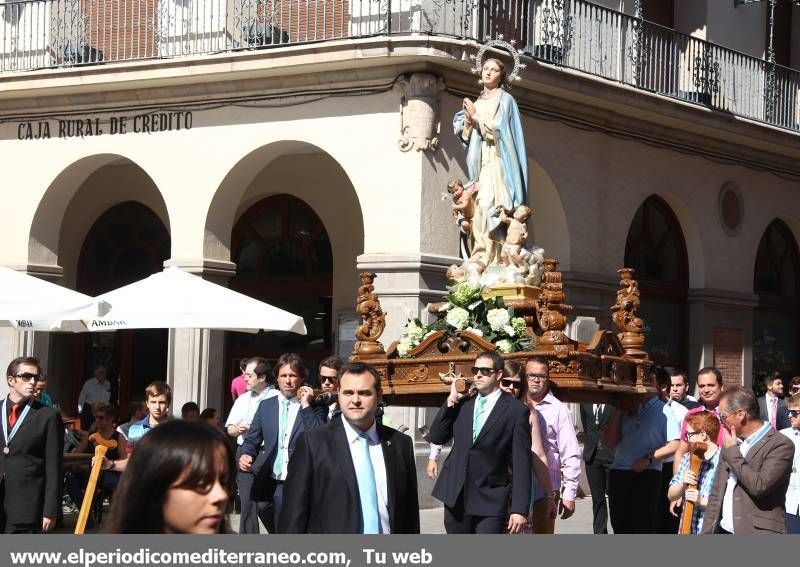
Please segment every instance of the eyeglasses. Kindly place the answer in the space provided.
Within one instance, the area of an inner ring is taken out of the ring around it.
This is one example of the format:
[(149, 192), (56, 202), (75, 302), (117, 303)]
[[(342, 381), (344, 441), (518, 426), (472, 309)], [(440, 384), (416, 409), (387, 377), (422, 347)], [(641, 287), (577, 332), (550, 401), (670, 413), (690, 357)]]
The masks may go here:
[(547, 374), (537, 373), (526, 373), (526, 378), (531, 381), (543, 381), (547, 379)]
[(503, 387), (519, 389), (521, 386), (521, 381), (517, 380), (507, 379), (505, 378), (500, 380), (500, 382)]
[(40, 374), (36, 374), (25, 372), (26, 373), (15, 374), (14, 377), (17, 378), (22, 379), (24, 382), (37, 381), (39, 380), (41, 376)]
[(702, 433), (701, 431), (690, 431), (692, 432), (687, 431), (686, 434), (687, 439), (688, 439), (696, 435), (698, 435)]
[(725, 412), (720, 411), (719, 416), (720, 420), (723, 422), (727, 420), (727, 418), (738, 413), (739, 411), (743, 411), (743, 409), (738, 409), (727, 413)]
[(321, 375), (319, 376), (320, 382), (321, 384), (327, 382), (335, 383), (335, 382), (337, 378), (336, 376), (325, 376)]
[(788, 412), (788, 414), (792, 417), (797, 417), (799, 414), (800, 416), (800, 410), (793, 409), (789, 409)]
[(498, 372), (494, 368), (478, 367), (476, 366), (471, 368), (473, 375), (479, 375), (490, 376), (496, 372)]

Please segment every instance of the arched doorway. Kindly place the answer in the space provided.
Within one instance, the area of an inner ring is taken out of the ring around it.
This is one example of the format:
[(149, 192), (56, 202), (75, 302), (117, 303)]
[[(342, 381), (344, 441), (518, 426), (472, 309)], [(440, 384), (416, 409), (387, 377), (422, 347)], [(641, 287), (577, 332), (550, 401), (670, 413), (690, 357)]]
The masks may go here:
[(263, 356), (274, 362), (284, 352), (295, 352), (305, 359), (313, 378), (319, 361), (333, 351), (332, 332), (333, 255), (327, 231), (314, 210), (303, 201), (290, 195), (276, 195), (258, 201), (243, 214), (234, 227), (232, 239), (232, 260), (237, 264), (237, 274), (230, 282), (230, 287), (239, 292), (304, 317), (308, 333), (304, 336), (282, 332), (261, 333), (253, 335), (242, 333), (228, 333), (226, 359), (229, 376), (238, 373), (238, 361), (244, 357)]
[(656, 196), (650, 196), (638, 209), (631, 224), (626, 241), (625, 266), (635, 268), (642, 299), (641, 317), (645, 320), (646, 349), (656, 364), (686, 369), (688, 361), (688, 263), (684, 237), (677, 219), (665, 201)]
[[(96, 296), (139, 280), (162, 270), (164, 261), (169, 258), (171, 240), (166, 227), (153, 211), (141, 203), (130, 201), (113, 206), (100, 216), (89, 231), (79, 257), (77, 279), (77, 291)], [(153, 380), (166, 379), (168, 340), (168, 329), (144, 329), (142, 330), (86, 334), (80, 337), (75, 362), (75, 376), (82, 376), (73, 386), (79, 390), (83, 382), (98, 365), (106, 366), (112, 386), (112, 402), (119, 404), (122, 413), (126, 415), (131, 396), (143, 396), (144, 388)]]
[(767, 228), (761, 239), (756, 256), (754, 279), (754, 293), (758, 295), (758, 306), (754, 313), (753, 342), (753, 363), (754, 385), (775, 372), (791, 375), (800, 374), (800, 256), (795, 238), (786, 224), (776, 219)]

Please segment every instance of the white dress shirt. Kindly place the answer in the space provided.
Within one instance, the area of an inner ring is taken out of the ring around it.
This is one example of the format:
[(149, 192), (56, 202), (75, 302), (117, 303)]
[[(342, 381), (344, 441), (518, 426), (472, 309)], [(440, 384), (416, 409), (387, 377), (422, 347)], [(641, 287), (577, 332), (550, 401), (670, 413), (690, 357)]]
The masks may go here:
[(786, 493), (785, 508), (787, 514), (800, 515), (800, 430), (789, 427), (781, 430), (781, 433), (788, 437), (794, 444), (795, 448), (792, 471), (790, 478), (790, 482)]
[[(271, 387), (266, 387), (261, 393), (257, 394), (253, 391), (248, 390), (235, 400), (225, 425), (226, 428), (231, 425), (251, 424), (253, 419), (261, 401), (278, 395), (278, 391)], [(237, 438), (237, 443), (240, 447), (243, 443), (244, 436), (240, 434)]]
[[(497, 402), (502, 392), (499, 388), (492, 393), (485, 396), (486, 399), (484, 409), (481, 418), (481, 431)], [(479, 405), (478, 402), (480, 395), (475, 398), (475, 402), (473, 412), (473, 417), (477, 414)]]
[[(282, 439), (278, 439), (278, 450), (282, 452), (283, 457), (282, 464), (282, 469), (279, 476), (273, 476), (276, 480), (285, 481), (288, 469), (289, 455), (289, 443), (291, 436), (301, 405), (299, 398), (295, 396), (289, 400), (288, 421)], [(283, 401), (288, 399), (278, 392), (278, 415), (280, 420), (280, 414), (282, 410)], [(276, 424), (276, 436), (280, 433), (278, 429), (279, 421)]]
[[(723, 498), (720, 525), (721, 528), (730, 533), (734, 533), (733, 516), (733, 496), (738, 480), (733, 471), (730, 471), (725, 493)], [(765, 422), (762, 427), (745, 439), (738, 445), (742, 456), (746, 458), (748, 450), (762, 438), (771, 427), (771, 423)]]
[[(368, 438), (369, 452), (375, 476), (377, 490), (378, 508), (380, 518), (382, 534), (391, 534), (391, 528), (388, 509), (388, 491), (386, 469), (382, 446), (377, 431), (376, 425), (373, 421), (372, 426), (365, 432)], [(354, 467), (357, 471), (364, 457), (363, 450), (358, 441), (360, 432), (353, 427), (343, 416), (342, 421), (346, 434)]]
[(106, 379), (101, 383), (94, 377), (90, 377), (83, 385), (79, 395), (78, 404), (79, 412), (82, 411), (84, 404), (92, 404), (99, 401), (105, 402), (109, 402), (111, 395), (111, 383)]
[[(670, 398), (669, 397), (665, 403), (665, 408), (669, 408), (672, 412), (676, 419), (678, 424), (682, 424), (688, 412), (688, 409), (680, 403)], [(670, 454), (667, 458), (662, 459), (662, 463), (670, 463), (674, 462), (674, 454)]]

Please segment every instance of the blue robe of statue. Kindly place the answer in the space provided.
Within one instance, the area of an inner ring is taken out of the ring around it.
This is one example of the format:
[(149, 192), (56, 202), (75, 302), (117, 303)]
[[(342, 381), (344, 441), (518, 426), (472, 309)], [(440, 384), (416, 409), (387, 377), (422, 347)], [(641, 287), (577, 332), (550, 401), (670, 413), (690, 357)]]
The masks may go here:
[(470, 183), (477, 182), (479, 187), (476, 212), (472, 228), (473, 255), (478, 255), (486, 265), (496, 264), (499, 259), (499, 252), (505, 237), (505, 228), (493, 210), (500, 204), (509, 211), (522, 204), (527, 204), (527, 161), (520, 115), (514, 98), (503, 90), (497, 95), (486, 99), (478, 99), (475, 103), (479, 123), (471, 126), (466, 126), (466, 116), (463, 110), (455, 114), (454, 121), (454, 132), (467, 148), (467, 166)]

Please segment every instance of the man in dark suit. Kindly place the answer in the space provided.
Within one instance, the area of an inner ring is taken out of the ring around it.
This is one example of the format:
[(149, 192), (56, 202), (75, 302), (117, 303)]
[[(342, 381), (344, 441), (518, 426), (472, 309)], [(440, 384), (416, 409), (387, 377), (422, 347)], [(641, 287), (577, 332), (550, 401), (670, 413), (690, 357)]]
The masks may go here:
[(486, 351), (478, 355), (473, 368), (476, 397), (467, 397), (457, 392), (454, 383), (446, 403), (436, 415), (431, 425), (430, 435), (432, 444), (444, 445), (453, 438), (453, 447), (441, 470), (432, 495), (445, 504), (445, 527), (448, 533), (519, 533), (525, 525), (530, 506), (531, 488), (531, 437), (528, 408), (518, 400), (498, 388), (504, 361), (498, 353)]
[(52, 408), (44, 406), (33, 398), (36, 380), (41, 375), (39, 360), (29, 357), (22, 357), (13, 360), (8, 366), (7, 375), (9, 394), (2, 404), (2, 434), (0, 441), (0, 528), (3, 533), (31, 533), (46, 532), (53, 528), (59, 511), (62, 477), (63, 427), (59, 413)]
[(380, 377), (375, 369), (363, 363), (350, 363), (342, 366), (338, 397), (342, 419), (334, 419), (328, 425), (300, 435), (290, 464), (284, 494), (284, 504), (279, 523), (280, 533), (419, 533), (419, 513), (415, 462), (412, 438), (375, 421), (381, 397)]
[(770, 423), (775, 429), (779, 431), (786, 428), (791, 427), (786, 402), (782, 397), (784, 390), (783, 381), (779, 374), (776, 374), (766, 381), (766, 391), (765, 396), (758, 397), (759, 413), (759, 418), (763, 421)]
[(607, 504), (608, 480), (610, 468), (614, 457), (614, 452), (602, 443), (602, 436), (613, 414), (614, 408), (609, 404), (599, 404), (581, 403), (580, 408), (580, 415), (584, 430), (584, 441), (583, 457), (592, 500), (593, 516), (593, 533), (598, 534), (607, 534), (608, 510)]
[[(312, 406), (313, 390), (303, 385), (307, 377), (307, 369), (299, 355), (288, 353), (281, 356), (275, 366), (279, 391), (279, 395), (261, 401), (242, 445), (239, 461), (239, 468), (245, 472), (252, 472), (255, 476), (252, 487), (251, 497), (253, 501), (268, 503), (261, 517), (270, 533), (276, 533), (283, 499), (283, 490), (290, 460), (300, 433), (323, 425), (326, 420), (327, 406)], [(258, 454), (263, 442), (263, 451)]]
[[(702, 533), (766, 534), (773, 533), (786, 533), (785, 499), (792, 469), (794, 454), (794, 445), (792, 441), (759, 418), (759, 407), (754, 393), (748, 389), (737, 387), (724, 392), (719, 404), (720, 416), (724, 430), (721, 456), (703, 519)], [(742, 440), (740, 445), (737, 438)]]

